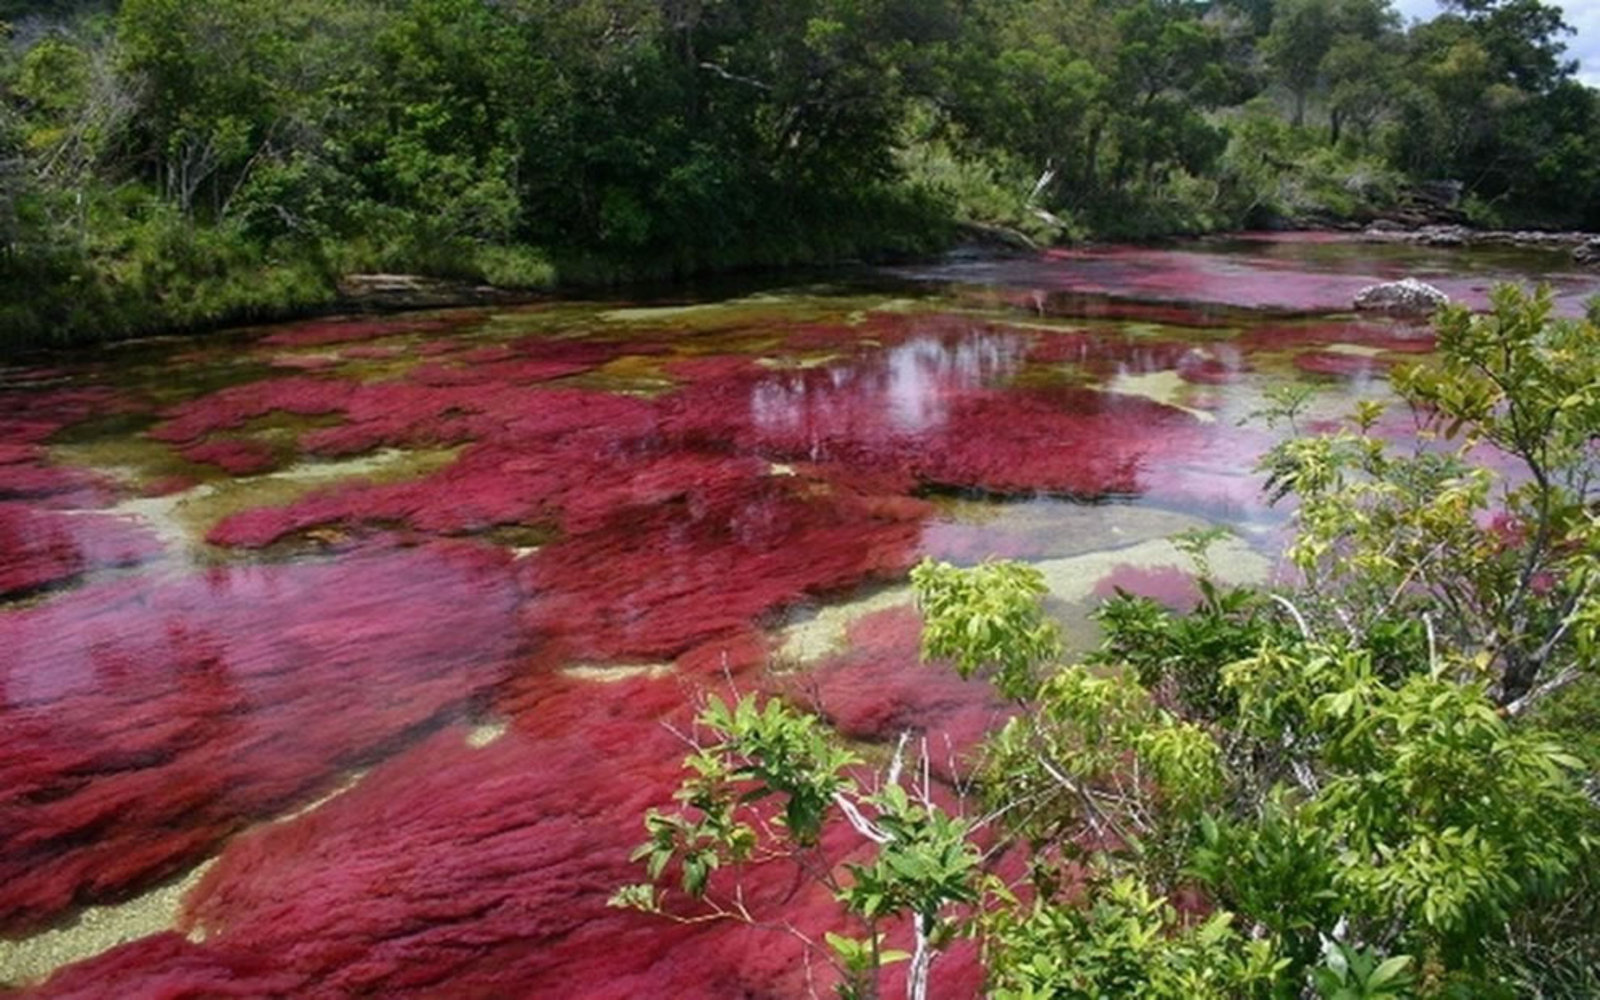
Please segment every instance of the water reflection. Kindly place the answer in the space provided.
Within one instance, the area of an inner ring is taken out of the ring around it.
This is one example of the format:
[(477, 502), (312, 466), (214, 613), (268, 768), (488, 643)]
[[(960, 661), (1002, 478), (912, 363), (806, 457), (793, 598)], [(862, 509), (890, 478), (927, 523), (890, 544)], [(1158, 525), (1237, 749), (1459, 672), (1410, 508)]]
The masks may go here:
[(820, 457), (817, 448), (823, 427), (832, 430), (859, 422), (862, 434), (881, 427), (906, 435), (922, 435), (942, 429), (948, 420), (951, 397), (966, 390), (993, 385), (1017, 374), (1025, 358), (1028, 341), (1017, 333), (973, 328), (961, 334), (922, 334), (846, 362), (829, 365), (819, 374), (809, 371), (771, 376), (752, 387), (750, 405), (753, 422), (759, 431), (785, 438), (806, 430), (812, 434), (812, 458)]

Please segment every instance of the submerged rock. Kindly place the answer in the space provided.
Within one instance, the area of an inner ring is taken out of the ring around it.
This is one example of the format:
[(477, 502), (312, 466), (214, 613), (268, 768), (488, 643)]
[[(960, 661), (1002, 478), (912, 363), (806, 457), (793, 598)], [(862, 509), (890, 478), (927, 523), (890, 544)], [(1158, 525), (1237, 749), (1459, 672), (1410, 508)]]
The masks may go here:
[(1399, 281), (1381, 283), (1363, 288), (1356, 295), (1354, 305), (1356, 309), (1411, 314), (1427, 314), (1449, 302), (1448, 296), (1437, 288), (1419, 280), (1407, 278)]

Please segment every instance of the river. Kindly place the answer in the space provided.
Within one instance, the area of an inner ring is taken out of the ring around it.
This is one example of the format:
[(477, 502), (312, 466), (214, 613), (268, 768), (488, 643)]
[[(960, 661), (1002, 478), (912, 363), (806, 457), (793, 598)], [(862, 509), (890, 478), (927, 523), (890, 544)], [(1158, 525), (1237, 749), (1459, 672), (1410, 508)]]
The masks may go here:
[[(1282, 385), (1309, 387), (1311, 427), (1328, 427), (1359, 398), (1388, 396), (1385, 372), (1432, 351), (1427, 325), (1350, 314), (1353, 292), (1375, 279), (1414, 275), (1479, 308), (1495, 280), (1552, 280), (1559, 312), (1574, 316), (1600, 282), (1554, 254), (1432, 250), (1302, 235), (949, 262), (671, 297), (334, 319), (113, 347), (0, 369), (0, 985), (40, 996), (382, 996), (783, 997), (805, 994), (808, 971), (793, 936), (722, 924), (684, 926), (603, 905), (611, 890), (640, 876), (628, 859), (647, 807), (668, 804), (685, 748), (675, 731), (705, 691), (783, 691), (865, 747), (914, 731), (944, 750), (946, 778), (1003, 710), (984, 686), (920, 663), (905, 573), (920, 557), (1029, 559), (1046, 573), (1054, 612), (1080, 647), (1094, 642), (1086, 611), (1118, 586), (1180, 605), (1194, 592), (1185, 558), (1167, 539), (1193, 527), (1229, 528), (1212, 559), (1225, 580), (1256, 583), (1274, 575), (1286, 514), (1265, 504), (1253, 463), (1275, 436), (1255, 415)], [(819, 934), (836, 912), (826, 897), (771, 870), (752, 877), (750, 901)], [(940, 995), (969, 996), (980, 980), (973, 954), (959, 947), (938, 966)], [(1382, 430), (1404, 438), (1410, 418), (1395, 409)]]

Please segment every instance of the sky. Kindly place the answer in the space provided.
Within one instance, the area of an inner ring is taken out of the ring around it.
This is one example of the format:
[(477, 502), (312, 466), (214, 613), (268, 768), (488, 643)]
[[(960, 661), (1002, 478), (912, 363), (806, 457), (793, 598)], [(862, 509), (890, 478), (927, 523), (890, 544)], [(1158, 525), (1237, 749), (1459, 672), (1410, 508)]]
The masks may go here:
[[(1578, 77), (1590, 86), (1600, 87), (1600, 0), (1544, 0), (1552, 5), (1562, 7), (1566, 22), (1577, 30), (1577, 35), (1567, 37), (1567, 58), (1580, 60)], [(1396, 0), (1396, 7), (1406, 19), (1428, 19), (1440, 12), (1440, 6), (1436, 0)]]

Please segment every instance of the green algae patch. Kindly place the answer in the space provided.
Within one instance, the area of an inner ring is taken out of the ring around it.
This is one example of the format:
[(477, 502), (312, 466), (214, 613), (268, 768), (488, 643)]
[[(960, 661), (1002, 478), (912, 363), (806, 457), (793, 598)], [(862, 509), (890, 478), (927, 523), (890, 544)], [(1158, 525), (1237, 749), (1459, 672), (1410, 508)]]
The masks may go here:
[(679, 383), (664, 372), (662, 365), (671, 358), (639, 356), (628, 356), (608, 363), (591, 371), (567, 377), (560, 381), (563, 386), (648, 398), (659, 396), (676, 389)]
[(1102, 383), (1100, 378), (1086, 371), (1078, 365), (1067, 363), (1027, 363), (1006, 381), (1013, 388), (1032, 389), (1099, 387)]
[(1138, 396), (1185, 412), (1203, 423), (1216, 423), (1216, 414), (1189, 405), (1196, 395), (1195, 387), (1187, 381), (1175, 369), (1135, 374), (1119, 373), (1103, 386), (1106, 391), (1126, 395)]
[(609, 684), (636, 678), (658, 679), (670, 676), (676, 671), (672, 663), (645, 663), (641, 664), (576, 664), (564, 668), (559, 672), (567, 678), (594, 683)]
[(263, 475), (240, 478), (223, 476), (167, 496), (130, 498), (113, 507), (111, 512), (131, 516), (143, 522), (167, 543), (187, 548), (194, 554), (212, 549), (203, 540), (219, 521), (241, 511), (268, 506), (286, 506), (319, 489), (354, 482), (385, 484), (423, 478), (455, 461), (461, 448), (425, 450), (384, 449), (349, 460), (326, 462), (305, 462)]
[(728, 303), (711, 303), (674, 306), (640, 307), (627, 307), (608, 310), (597, 313), (596, 318), (606, 322), (636, 324), (659, 324), (681, 320), (685, 318), (722, 313), (733, 306)]
[(64, 925), (19, 939), (0, 939), (0, 988), (20, 988), (43, 981), (60, 968), (103, 953), (130, 941), (153, 934), (178, 929), (184, 897), (202, 878), (214, 862), (209, 861), (197, 866), (176, 879), (124, 902), (110, 905), (85, 907)]
[(844, 355), (838, 352), (826, 352), (789, 356), (757, 358), (755, 363), (770, 370), (805, 370), (827, 366), (844, 359)]
[(1385, 348), (1369, 345), (1345, 343), (1332, 343), (1320, 348), (1325, 352), (1352, 356), (1357, 357), (1376, 358), (1391, 354)]
[(464, 742), (470, 747), (477, 749), (483, 749), (503, 737), (509, 730), (509, 723), (502, 719), (481, 722), (469, 729), (464, 737)]
[(50, 460), (57, 465), (89, 469), (104, 475), (134, 491), (141, 491), (163, 480), (178, 478), (194, 478), (225, 475), (213, 467), (190, 462), (182, 458), (173, 446), (136, 434), (121, 436), (97, 437), (64, 444), (52, 444), (49, 449)]
[(551, 527), (543, 525), (509, 524), (490, 527), (477, 536), (491, 543), (511, 550), (520, 557), (524, 557), (556, 539), (559, 533)]

